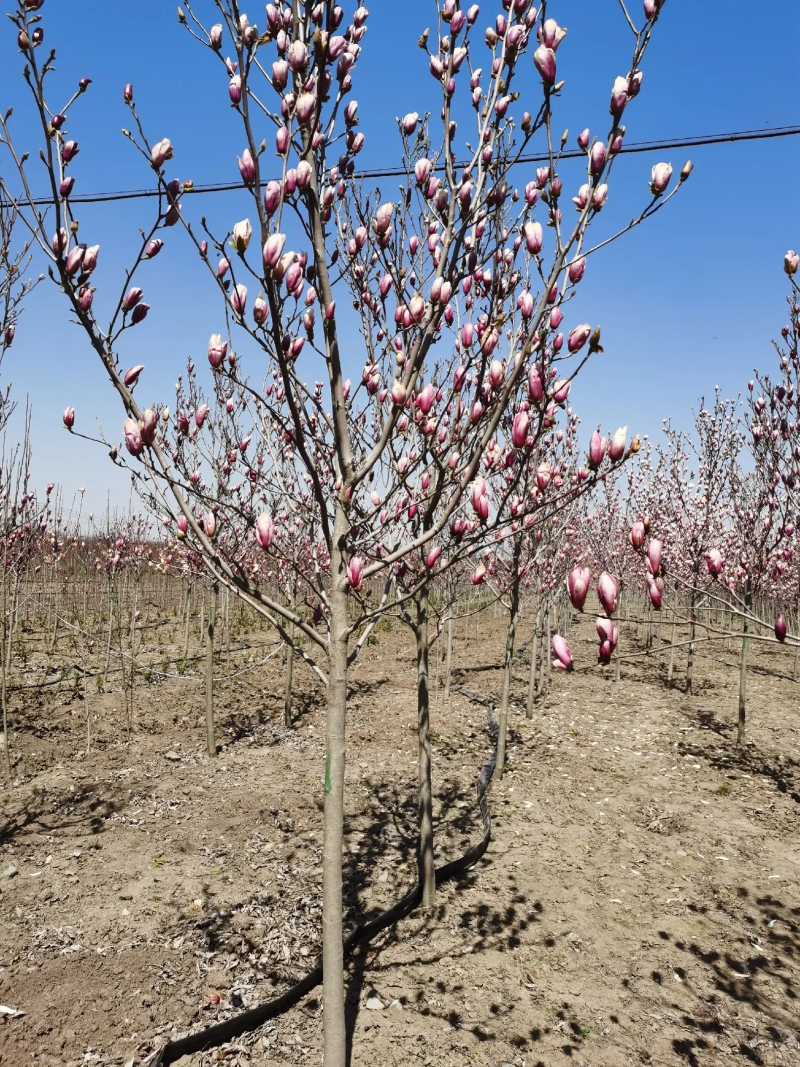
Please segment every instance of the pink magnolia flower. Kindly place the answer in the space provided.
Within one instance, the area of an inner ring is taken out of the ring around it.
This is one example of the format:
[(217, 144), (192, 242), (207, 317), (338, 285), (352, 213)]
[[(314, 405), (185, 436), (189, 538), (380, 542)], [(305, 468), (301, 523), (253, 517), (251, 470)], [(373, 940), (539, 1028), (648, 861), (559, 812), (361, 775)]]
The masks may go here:
[(622, 459), (625, 453), (627, 429), (627, 426), (618, 429), (609, 443), (608, 448), (608, 453), (612, 462), (617, 462)]
[(608, 642), (615, 649), (618, 643), (618, 626), (611, 619), (603, 617), (598, 617), (596, 621), (596, 630), (601, 642)]
[(286, 239), (286, 235), (281, 233), (275, 233), (270, 236), (265, 243), (263, 251), (263, 261), (266, 270), (274, 270), (279, 264), (285, 243)]
[(125, 373), (123, 377), (124, 384), (127, 386), (132, 387), (136, 384), (141, 373), (144, 369), (144, 365), (137, 365), (128, 369)]
[(405, 115), (401, 121), (402, 128), (404, 133), (409, 136), (414, 133), (420, 118), (419, 114), (416, 111)]
[(570, 262), (568, 269), (568, 278), (571, 283), (576, 284), (581, 280), (585, 272), (586, 262), (585, 257), (580, 257)]
[(479, 476), (472, 482), (471, 495), (472, 505), (479, 519), (484, 522), (488, 519), (489, 509), (489, 504), (486, 484), (483, 478)]
[(556, 669), (568, 671), (573, 669), (571, 653), (568, 643), (563, 636), (559, 634), (555, 634), (552, 639), (551, 646), (555, 659), (553, 665)]
[[(268, 317), (269, 311), (268, 305), (260, 292), (253, 304), (253, 318), (258, 325), (263, 325), (266, 321)], [(313, 322), (313, 311), (311, 321)]]
[(418, 183), (422, 185), (427, 182), (432, 172), (433, 166), (430, 160), (426, 158), (420, 158), (415, 165), (415, 176)]
[(568, 350), (572, 353), (579, 351), (587, 341), (591, 333), (591, 326), (588, 324), (581, 324), (569, 332), (568, 339)]
[(660, 610), (662, 603), (662, 588), (648, 573), (648, 593), (654, 608)]
[(123, 427), (126, 448), (131, 455), (138, 456), (142, 453), (144, 446), (138, 424), (136, 420), (130, 418), (125, 420)]
[(153, 146), (151, 153), (151, 162), (154, 169), (159, 170), (166, 161), (173, 158), (173, 148), (169, 139), (164, 138)]
[(644, 524), (640, 519), (632, 524), (629, 534), (629, 541), (632, 547), (636, 550), (641, 549), (644, 544), (646, 533)]
[(69, 276), (76, 274), (80, 270), (87, 248), (83, 245), (77, 245), (71, 249), (66, 259), (64, 269)]
[(606, 145), (601, 141), (596, 141), (592, 146), (590, 150), (589, 157), (590, 171), (592, 175), (597, 176), (602, 173), (606, 159)]
[(661, 196), (669, 184), (673, 170), (671, 164), (665, 163), (658, 163), (652, 167), (650, 189), (654, 196)]
[(65, 409), (63, 415), (63, 424), (67, 429), (71, 430), (74, 424), (75, 418), (75, 408), (71, 406)]
[(704, 554), (709, 573), (714, 576), (718, 576), (722, 571), (724, 567), (724, 560), (721, 552), (717, 549), (711, 549)]
[(607, 442), (605, 437), (601, 436), (598, 430), (595, 430), (590, 438), (589, 453), (589, 463), (592, 468), (596, 468), (600, 466), (606, 453)]
[(613, 116), (617, 118), (622, 114), (628, 99), (628, 78), (618, 76), (615, 79), (612, 89), (609, 111)]
[(242, 180), (245, 185), (250, 186), (254, 183), (256, 171), (250, 148), (244, 150), (241, 157), (237, 157), (238, 166)]
[(554, 49), (543, 44), (537, 48), (533, 54), (533, 62), (542, 79), (543, 84), (548, 87), (554, 86), (556, 78), (556, 58)]
[(246, 251), (252, 236), (252, 228), (249, 219), (245, 219), (236, 223), (233, 228), (232, 235), (233, 239), (232, 243), (236, 249), (240, 254)]
[(433, 569), (442, 551), (441, 546), (436, 546), (431, 549), (426, 558), (426, 567), (429, 569)]
[(269, 549), (273, 539), (275, 531), (274, 523), (272, 518), (269, 514), (263, 513), (258, 516), (255, 526), (255, 538), (259, 545), (265, 550)]
[(609, 616), (613, 614), (617, 607), (619, 592), (619, 584), (616, 578), (607, 572), (604, 571), (600, 576), (597, 588), (598, 596), (605, 612)]
[(541, 367), (537, 364), (533, 364), (529, 372), (528, 381), (528, 391), (530, 399), (535, 403), (541, 402), (544, 392), (544, 386), (542, 376)]
[(241, 284), (237, 284), (230, 296), (230, 304), (233, 311), (238, 315), (243, 317), (246, 306), (247, 294), (247, 287)]
[(219, 368), (223, 363), (227, 353), (227, 342), (224, 342), (220, 334), (212, 334), (209, 340), (208, 349), (208, 357), (210, 365), (215, 369)]
[(523, 233), (526, 243), (526, 247), (529, 253), (536, 254), (541, 251), (543, 244), (543, 232), (542, 225), (536, 221), (524, 223)]
[(350, 586), (354, 591), (360, 590), (362, 586), (362, 574), (364, 562), (361, 557), (355, 556), (347, 563), (347, 573)]
[(537, 32), (539, 40), (547, 47), (556, 50), (567, 34), (567, 29), (560, 26), (554, 18), (547, 18)]
[(152, 445), (155, 439), (158, 426), (158, 416), (152, 408), (148, 408), (143, 411), (141, 416), (138, 421), (138, 427), (143, 442), (148, 445)]
[(527, 412), (521, 411), (515, 416), (512, 431), (512, 442), (515, 448), (520, 449), (525, 447), (530, 419)]
[(569, 574), (567, 580), (567, 590), (572, 604), (578, 611), (582, 610), (587, 597), (591, 582), (591, 570), (587, 567), (576, 566)]
[(430, 411), (435, 398), (435, 388), (430, 382), (420, 393), (415, 400), (415, 406), (419, 408), (426, 416)]
[(648, 567), (652, 575), (657, 575), (660, 569), (662, 560), (663, 546), (660, 540), (654, 538), (649, 541), (646, 552)]

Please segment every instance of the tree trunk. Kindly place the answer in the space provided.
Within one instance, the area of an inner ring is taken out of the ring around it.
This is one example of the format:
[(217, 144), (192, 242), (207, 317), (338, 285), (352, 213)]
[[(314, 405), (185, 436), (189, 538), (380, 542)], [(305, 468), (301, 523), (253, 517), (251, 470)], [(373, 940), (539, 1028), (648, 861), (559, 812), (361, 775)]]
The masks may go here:
[[(133, 604), (131, 610), (130, 651), (130, 657), (131, 661), (130, 665), (129, 684), (130, 696), (129, 700), (130, 710), (130, 717), (132, 724), (134, 720), (134, 696), (136, 665), (135, 657), (136, 653), (135, 642), (137, 591), (138, 593), (138, 577), (135, 576), (133, 580)], [(124, 684), (124, 674), (123, 676), (123, 686)]]
[(696, 633), (695, 618), (696, 595), (693, 591), (691, 595), (689, 612), (690, 616), (689, 645), (687, 659), (685, 691), (687, 695), (692, 695), (693, 691), (693, 671), (695, 651), (695, 637)]
[(213, 582), (210, 591), (207, 617), (206, 640), (205, 701), (205, 711), (207, 752), (209, 756), (216, 756), (213, 691), (214, 645), (214, 636), (218, 587), (218, 582)]
[(59, 608), (59, 585), (57, 567), (54, 567), (53, 581), (54, 585), (53, 600), (53, 630), (48, 653), (52, 656), (55, 652), (58, 638), (58, 628), (59, 618), (58, 614)]
[(109, 609), (108, 630), (106, 654), (105, 673), (107, 674), (110, 668), (111, 657), (113, 641), (114, 601), (113, 581), (109, 586)]
[(536, 692), (536, 682), (538, 651), (541, 633), (541, 615), (537, 612), (532, 633), (530, 670), (526, 714), (527, 719), (533, 719), (533, 709)]
[(91, 723), (89, 702), (88, 693), (89, 685), (88, 681), (89, 673), (87, 660), (85, 658), (84, 663), (84, 698), (86, 726), (86, 751), (87, 757), (90, 753), (91, 747)]
[[(284, 705), (284, 725), (288, 728), (292, 728), (292, 693), (293, 671), (293, 646), (290, 642), (286, 644), (285, 682)], [(293, 577), (293, 590), (291, 598), (291, 609), (294, 614), (296, 608), (296, 597)], [(287, 627), (290, 638), (294, 640), (294, 623), (289, 623)]]
[(447, 627), (446, 673), (445, 686), (445, 697), (449, 699), (450, 693), (452, 669), (453, 647), (453, 627), (452, 610), (448, 616)]
[(323, 862), (323, 989), (324, 1019), (323, 1034), (325, 1067), (346, 1067), (346, 1033), (344, 1007), (342, 875), (346, 719), (349, 627), (347, 614), (348, 600), (344, 547), (349, 525), (346, 514), (337, 501), (331, 561), (332, 587), (330, 597), (329, 667), (327, 695)]
[(7, 698), (5, 656), (6, 626), (6, 602), (7, 594), (6, 575), (4, 567), (3, 585), (2, 619), (0, 619), (0, 641), (2, 641), (2, 648), (0, 648), (0, 700), (2, 704), (2, 719), (4, 757), (9, 788), (11, 784), (12, 772), (10, 756), (8, 729)]
[(674, 653), (677, 634), (677, 612), (673, 607), (673, 615), (671, 632), (667, 680), (668, 684), (672, 683), (674, 668)]
[(498, 742), (495, 774), (498, 780), (502, 778), (504, 772), (509, 698), (512, 672), (514, 647), (519, 604), (518, 557), (515, 553), (513, 564), (514, 568), (514, 577), (512, 585), (504, 664), (502, 690), (498, 722)]
[(184, 650), (183, 655), (184, 669), (188, 659), (188, 655), (190, 634), (191, 600), (191, 586), (187, 581), (184, 617)]
[(543, 653), (541, 660), (538, 694), (541, 695), (545, 692), (550, 669), (551, 631), (550, 610), (548, 605), (544, 610)]
[(427, 910), (433, 907), (435, 899), (435, 876), (432, 810), (431, 752), (428, 673), (429, 661), (428, 632), (428, 592), (426, 584), (417, 597), (416, 637), (418, 713), (418, 792), (419, 824), (418, 861), (419, 878), (423, 892), (422, 906)]
[(12, 665), (13, 645), (15, 628), (19, 606), (20, 576), (19, 571), (15, 571), (14, 578), (14, 591), (12, 597), (12, 604), (10, 616), (5, 639), (6, 643), (5, 650), (5, 663), (7, 673), (10, 673)]
[[(742, 630), (742, 645), (740, 663), (738, 707), (738, 718), (737, 741), (740, 745), (744, 743), (745, 737), (746, 713), (746, 690), (748, 651), (749, 641), (748, 636), (749, 628), (746, 613), (743, 617)], [(745, 594), (745, 608), (749, 609), (752, 602), (752, 595), (748, 589)]]

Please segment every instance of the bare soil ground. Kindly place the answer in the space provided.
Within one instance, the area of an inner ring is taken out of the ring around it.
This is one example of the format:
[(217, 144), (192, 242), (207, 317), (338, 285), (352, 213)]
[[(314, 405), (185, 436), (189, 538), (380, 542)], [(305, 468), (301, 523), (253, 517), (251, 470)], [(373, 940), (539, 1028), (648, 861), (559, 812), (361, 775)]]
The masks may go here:
[[(741, 750), (735, 745), (736, 650), (699, 657), (693, 698), (665, 685), (664, 666), (651, 659), (623, 666), (621, 682), (602, 670), (556, 677), (531, 722), (524, 718), (527, 655), (517, 665), (508, 774), (490, 790), (495, 832), (487, 855), (465, 878), (442, 887), (435, 914), (415, 913), (376, 941), (350, 968), (348, 1016), (354, 1065), (551, 1065), (569, 1061), (587, 1067), (800, 1063), (800, 753), (797, 698), (790, 653), (753, 650), (748, 741)], [(217, 686), (220, 756), (210, 761), (203, 752), (202, 685), (177, 679), (138, 687), (136, 730), (126, 738), (120, 694), (90, 694), (97, 737), (87, 758), (82, 697), (18, 695), (11, 702), (16, 781), (4, 788), (0, 833), (0, 1002), (25, 1014), (0, 1017), (0, 1064), (66, 1067), (142, 1064), (159, 1043), (273, 996), (312, 966), (320, 946), (321, 811), (324, 769), (324, 713), (318, 687), (305, 667), (296, 668), (297, 726), (291, 732), (280, 726), (283, 680), (277, 661)], [(382, 910), (408, 890), (415, 880), (416, 755), (413, 650), (410, 634), (394, 625), (368, 647), (352, 673), (346, 850), (350, 921)], [(439, 690), (433, 704), (438, 861), (458, 855), (481, 835), (473, 784), (491, 749), (483, 709), (455, 692), (447, 702)], [(233, 1045), (185, 1060), (188, 1067), (211, 1064), (278, 1065), (321, 1063), (321, 1005), (315, 997)], [(455, 649), (460, 681), (486, 696), (499, 696), (503, 621), (488, 615)], [(569, 635), (577, 664), (590, 664), (597, 654), (592, 624), (583, 620)]]

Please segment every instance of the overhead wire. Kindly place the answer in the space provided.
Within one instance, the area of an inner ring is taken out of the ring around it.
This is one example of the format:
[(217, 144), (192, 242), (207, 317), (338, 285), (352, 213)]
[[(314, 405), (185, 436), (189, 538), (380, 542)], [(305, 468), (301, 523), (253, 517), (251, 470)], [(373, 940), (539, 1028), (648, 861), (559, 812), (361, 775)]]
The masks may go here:
[[(795, 136), (800, 135), (800, 125), (727, 132), (629, 143), (623, 145), (618, 155), (628, 155), (663, 150), (698, 147)], [(157, 188), (110, 191), (71, 196), (68, 201), (72, 204), (98, 204), (156, 197), (162, 192)], [(189, 189), (184, 190), (182, 195), (193, 196), (237, 191), (245, 187), (240, 179), (234, 182), (195, 184)], [(365, 169), (346, 176), (348, 180), (372, 180), (406, 176), (407, 170), (403, 167)], [(525, 155), (514, 161), (514, 166), (549, 162), (550, 156), (546, 154)], [(30, 199), (18, 198), (17, 204), (27, 206), (47, 206), (53, 202), (49, 196)], [(576, 149), (560, 153), (559, 160), (582, 158), (586, 155), (584, 150)], [(0, 199), (1, 206), (11, 206), (6, 200)], [(467, 164), (456, 162), (456, 168)], [(433, 169), (444, 170), (443, 164)]]

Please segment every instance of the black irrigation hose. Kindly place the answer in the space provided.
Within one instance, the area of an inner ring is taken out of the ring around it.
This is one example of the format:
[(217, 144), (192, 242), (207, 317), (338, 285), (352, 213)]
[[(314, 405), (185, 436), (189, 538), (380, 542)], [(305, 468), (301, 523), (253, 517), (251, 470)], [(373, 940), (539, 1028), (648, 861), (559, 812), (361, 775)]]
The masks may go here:
[[(221, 1045), (257, 1028), (269, 1020), (280, 1015), (295, 1005), (322, 981), (323, 972), (321, 963), (279, 996), (224, 1021), (168, 1044), (162, 1047), (151, 1067), (165, 1067), (186, 1056)], [(437, 885), (465, 872), (484, 855), (491, 839), (491, 816), (486, 795), (494, 773), (499, 732), (491, 701), (460, 685), (452, 685), (451, 689), (486, 708), (488, 729), (495, 748), (477, 778), (477, 796), (483, 830), (482, 840), (460, 857), (436, 869), (435, 876)], [(349, 934), (343, 946), (345, 960), (350, 958), (357, 946), (369, 941), (382, 931), (408, 915), (422, 900), (422, 886), (419, 882), (410, 892), (389, 909)]]

